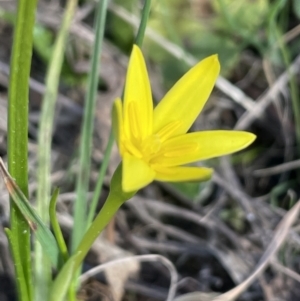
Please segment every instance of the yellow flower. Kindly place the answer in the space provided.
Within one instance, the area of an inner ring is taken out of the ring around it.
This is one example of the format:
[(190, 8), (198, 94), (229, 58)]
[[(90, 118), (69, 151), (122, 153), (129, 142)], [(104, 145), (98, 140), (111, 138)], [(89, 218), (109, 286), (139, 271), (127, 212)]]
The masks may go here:
[(200, 181), (207, 180), (211, 177), (213, 170), (209, 168), (186, 166), (185, 165), (196, 161), (203, 160), (233, 153), (246, 147), (253, 142), (256, 136), (251, 133), (239, 131), (225, 131), (221, 130), (186, 133), (189, 129), (203, 108), (212, 90), (219, 73), (220, 67), (217, 55), (213, 55), (201, 61), (187, 72), (170, 90), (153, 110), (153, 105), (150, 85), (145, 62), (142, 54), (138, 46), (133, 46), (127, 73), (124, 95), (124, 101), (123, 105), (120, 98), (114, 102), (113, 116), (113, 124), (114, 132), (122, 160), (122, 188), (124, 192), (135, 191), (145, 186), (154, 180), (174, 182), (183, 181)]

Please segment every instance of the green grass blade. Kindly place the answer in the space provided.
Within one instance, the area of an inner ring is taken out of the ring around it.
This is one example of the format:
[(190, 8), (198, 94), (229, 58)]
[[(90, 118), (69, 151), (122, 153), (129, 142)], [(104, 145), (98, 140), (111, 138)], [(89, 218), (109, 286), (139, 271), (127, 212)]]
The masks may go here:
[[(105, 174), (107, 169), (112, 149), (114, 138), (111, 130), (109, 137), (108, 143), (105, 152), (102, 164), (99, 173), (97, 181), (96, 186), (91, 203), (88, 215), (87, 222), (87, 226), (89, 227), (92, 221), (95, 214), (97, 203), (99, 199), (101, 192)], [(147, 23), (149, 17), (151, 5), (151, 0), (146, 0), (143, 8), (142, 17), (138, 31), (135, 41), (135, 44), (141, 47), (143, 42), (144, 37)]]
[(135, 44), (139, 46), (141, 49), (143, 42), (146, 28), (149, 17), (151, 6), (151, 0), (146, 0), (143, 8), (141, 21), (139, 26), (137, 35), (135, 40)]
[(104, 179), (108, 166), (112, 148), (113, 146), (114, 138), (112, 134), (113, 133), (110, 133), (109, 140), (105, 151), (104, 156), (98, 176), (96, 185), (89, 210), (87, 221), (87, 227), (89, 227), (93, 220), (95, 213), (98, 201), (101, 194), (102, 187), (103, 185)]
[[(16, 240), (14, 238), (11, 230), (7, 228), (6, 227), (5, 231), (10, 247), (14, 264), (17, 271), (21, 270), (23, 275), (24, 273), (22, 263), (21, 263), (19, 254), (17, 253), (19, 252), (18, 248), (18, 244), (16, 244)], [(20, 277), (22, 278), (18, 280), (18, 285), (20, 286), (19, 290), (22, 294), (20, 300), (23, 301), (31, 301), (29, 298), (29, 294), (28, 292), (27, 285), (25, 277)]]
[(35, 234), (37, 238), (43, 247), (44, 252), (47, 253), (52, 262), (53, 266), (56, 267), (58, 262), (59, 250), (55, 239), (52, 233), (49, 229), (43, 222), (39, 216), (34, 208), (32, 207), (27, 198), (17, 184), (12, 178), (8, 172), (1, 158), (0, 159), (0, 171), (4, 180), (6, 187), (13, 202), (16, 206), (21, 214), (26, 223), (29, 227)]
[(67, 246), (64, 239), (61, 229), (56, 216), (56, 208), (57, 198), (59, 194), (59, 189), (55, 189), (55, 190), (51, 199), (49, 209), (49, 213), (51, 225), (57, 242), (58, 246), (60, 250), (63, 261), (67, 261), (69, 257)]
[[(17, 16), (14, 31), (10, 73), (8, 103), (8, 164), (10, 173), (14, 178), (25, 195), (28, 196), (28, 135), (28, 95), (29, 89), (28, 82), (30, 71), (32, 52), (33, 29), (35, 20), (35, 15), (37, 0), (28, 0), (26, 1), (17, 1)], [(12, 204), (10, 216), (11, 224), (11, 237), (14, 242), (14, 260), (20, 263), (16, 266), (16, 275), (19, 300), (33, 299), (31, 264), (30, 243), (30, 233), (28, 225), (22, 215), (14, 204)], [(27, 288), (27, 293), (23, 291), (21, 282), (25, 279)]]
[(96, 33), (91, 62), (91, 70), (88, 79), (88, 87), (85, 102), (83, 124), (81, 132), (81, 136), (79, 156), (79, 169), (76, 186), (76, 199), (74, 211), (74, 226), (72, 236), (71, 251), (74, 252), (84, 234), (86, 229), (87, 217), (86, 207), (87, 193), (89, 188), (90, 170), (90, 163), (93, 131), (96, 100), (99, 77), (99, 71), (100, 65), (99, 60), (101, 53), (102, 44), (104, 33), (105, 23), (107, 10), (108, 0), (103, 0), (98, 2), (95, 24)]
[(291, 72), (290, 72), (289, 68), (292, 62), (289, 51), (284, 42), (282, 37), (279, 33), (279, 31), (276, 27), (275, 31), (277, 35), (279, 43), (279, 45), (285, 66), (286, 66), (289, 77), (289, 86), (291, 95), (293, 112), (294, 116), (295, 126), (296, 137), (298, 156), (300, 156), (300, 112), (299, 93), (299, 89), (296, 76)]
[[(285, 3), (286, 5), (286, 0), (276, 0), (270, 10), (269, 16), (268, 33), (269, 31), (268, 38), (270, 46), (274, 46), (274, 41), (277, 41), (280, 51), (282, 56), (283, 62), (287, 70), (289, 77), (289, 86), (291, 95), (295, 126), (296, 138), (298, 155), (300, 155), (300, 113), (299, 92), (299, 88), (298, 88), (296, 76), (289, 71), (289, 67), (292, 61), (290, 55), (288, 48), (285, 43), (282, 35), (280, 31), (280, 26), (278, 25), (278, 21), (279, 17), (282, 13)], [(266, 55), (270, 55), (268, 52)]]
[(78, 256), (78, 254), (74, 254), (76, 255), (71, 256), (63, 267), (53, 283), (52, 288), (51, 286), (49, 301), (63, 301), (65, 300), (65, 296), (72, 281), (74, 274), (75, 271), (78, 266), (76, 268), (76, 259)]
[[(45, 224), (49, 224), (49, 210), (51, 183), (50, 179), (51, 167), (51, 151), (53, 124), (58, 87), (68, 35), (69, 28), (77, 5), (77, 0), (68, 0), (63, 18), (61, 27), (56, 38), (45, 81), (46, 87), (42, 105), (41, 115), (38, 138), (38, 170), (37, 207), (37, 212)], [(51, 266), (48, 257), (38, 239), (35, 245), (35, 278), (37, 282), (35, 286), (35, 300), (42, 300), (48, 293), (51, 280)]]

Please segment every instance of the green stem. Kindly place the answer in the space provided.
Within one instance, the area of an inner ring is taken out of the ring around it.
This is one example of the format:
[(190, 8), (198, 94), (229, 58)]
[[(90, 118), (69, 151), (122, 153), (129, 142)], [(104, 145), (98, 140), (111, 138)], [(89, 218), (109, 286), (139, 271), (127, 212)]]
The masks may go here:
[(146, 0), (143, 8), (141, 21), (140, 24), (137, 35), (135, 40), (135, 44), (139, 46), (141, 48), (144, 38), (147, 24), (149, 17), (151, 5), (151, 0)]
[[(14, 33), (11, 63), (10, 81), (9, 85), (8, 122), (8, 162), (9, 172), (16, 181), (23, 193), (28, 197), (28, 93), (29, 91), (28, 82), (30, 71), (32, 52), (33, 29), (35, 20), (35, 15), (37, 0), (28, 0), (26, 1), (18, 1), (17, 16)], [(12, 204), (10, 216), (11, 226), (11, 232), (10, 236), (14, 243), (14, 261), (21, 263), (15, 266), (19, 300), (32, 300), (33, 296), (30, 245), (30, 232), (28, 224), (14, 204)], [(26, 292), (22, 282), (26, 282)]]
[(112, 148), (113, 146), (114, 138), (112, 134), (110, 132), (109, 139), (104, 155), (104, 156), (99, 173), (96, 185), (95, 191), (94, 191), (91, 203), (87, 220), (87, 226), (89, 227), (91, 224), (93, 220), (97, 205), (101, 192), (105, 176), (109, 162), (110, 157)]
[[(79, 244), (73, 256), (70, 257), (61, 270), (55, 281), (54, 285), (59, 287), (62, 276), (65, 273), (72, 273), (74, 279), (78, 273), (78, 269), (81, 265), (85, 257), (96, 239), (112, 218), (120, 207), (124, 202), (132, 197), (136, 192), (126, 193), (122, 191), (122, 168), (121, 163), (112, 177), (110, 191), (107, 199), (101, 210), (91, 225), (88, 229), (83, 238)], [(69, 300), (76, 300), (76, 294), (77, 282), (73, 281), (72, 282), (69, 289), (68, 296)]]
[(111, 181), (111, 186), (109, 194), (107, 199), (105, 203), (95, 219), (85, 234), (83, 238), (77, 248), (75, 254), (77, 254), (75, 262), (75, 267), (79, 267), (81, 263), (90, 249), (92, 245), (96, 239), (112, 218), (123, 203), (135, 195), (136, 191), (128, 193), (122, 192), (122, 166), (121, 163), (115, 172)]
[(71, 251), (74, 252), (83, 236), (85, 232), (87, 219), (86, 204), (87, 194), (89, 186), (90, 173), (91, 155), (92, 142), (94, 123), (95, 110), (99, 77), (99, 72), (100, 64), (99, 59), (101, 55), (101, 51), (104, 33), (106, 16), (108, 3), (108, 0), (103, 0), (98, 2), (98, 6), (96, 15), (95, 26), (96, 32), (93, 52), (91, 62), (91, 71), (88, 80), (88, 88), (85, 102), (83, 123), (81, 137), (79, 155), (79, 169), (76, 186), (76, 198), (74, 212), (74, 227), (72, 232)]
[(80, 265), (93, 243), (116, 213), (117, 211), (123, 203), (118, 200), (114, 199), (110, 194), (105, 203), (83, 238), (78, 247), (76, 253), (80, 251), (80, 256), (77, 257), (78, 265)]

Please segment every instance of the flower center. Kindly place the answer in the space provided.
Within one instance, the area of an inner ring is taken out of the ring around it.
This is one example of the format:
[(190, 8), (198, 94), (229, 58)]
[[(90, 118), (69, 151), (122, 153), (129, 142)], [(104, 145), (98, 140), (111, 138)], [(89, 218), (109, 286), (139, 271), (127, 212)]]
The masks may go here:
[(161, 130), (154, 134), (149, 136), (142, 140), (138, 140), (135, 136), (130, 139), (126, 138), (122, 142), (122, 146), (123, 150), (129, 152), (131, 155), (141, 159), (148, 163), (158, 154), (162, 147), (163, 142), (170, 138), (174, 132), (181, 125), (181, 121), (172, 121), (162, 128)]

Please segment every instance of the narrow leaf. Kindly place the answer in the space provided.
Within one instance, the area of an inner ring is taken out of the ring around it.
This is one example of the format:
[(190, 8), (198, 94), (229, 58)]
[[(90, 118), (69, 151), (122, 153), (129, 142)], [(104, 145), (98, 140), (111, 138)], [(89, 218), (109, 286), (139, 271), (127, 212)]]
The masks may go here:
[[(23, 275), (24, 273), (23, 268), (18, 251), (18, 245), (16, 241), (16, 237), (14, 236), (12, 231), (6, 227), (5, 232), (8, 240), (12, 255), (14, 264), (16, 268), (16, 270), (21, 271)], [(22, 301), (30, 301), (29, 296), (28, 289), (25, 277), (21, 277), (18, 281), (20, 292), (22, 295)]]
[(79, 166), (76, 185), (76, 200), (74, 206), (74, 227), (72, 232), (71, 251), (75, 251), (86, 230), (87, 226), (86, 197), (89, 188), (90, 170), (92, 145), (92, 141), (94, 125), (94, 120), (96, 104), (100, 65), (100, 60), (105, 27), (105, 23), (108, 3), (108, 0), (98, 1), (97, 6), (95, 24), (95, 39), (91, 61), (91, 69), (89, 73), (87, 93), (85, 99), (83, 124), (81, 130), (81, 136), (79, 152)]
[[(10, 71), (8, 91), (7, 116), (7, 144), (8, 166), (9, 171), (19, 186), (23, 193), (28, 196), (28, 110), (29, 80), (31, 66), (33, 31), (35, 20), (37, 0), (27, 0), (25, 1), (15, 1), (16, 9), (16, 13), (12, 18), (14, 26), (13, 41), (10, 63)], [(11, 231), (15, 246), (15, 250), (14, 259), (21, 264), (15, 265), (16, 281), (18, 300), (22, 301), (33, 298), (33, 284), (31, 254), (30, 235), (30, 230), (26, 222), (12, 201), (10, 212), (10, 223)], [(27, 293), (22, 290), (22, 283), (25, 278)]]
[(63, 261), (68, 261), (66, 260), (70, 257), (69, 256), (67, 248), (61, 229), (56, 216), (56, 208), (57, 198), (59, 194), (59, 190), (60, 189), (56, 188), (53, 194), (50, 202), (49, 211), (50, 220), (51, 224), (57, 243), (60, 250), (61, 255), (63, 259)]
[(29, 202), (26, 197), (16, 183), (12, 178), (8, 172), (1, 157), (0, 157), (0, 171), (4, 180), (7, 189), (10, 195), (13, 202), (16, 205), (27, 222), (29, 226), (34, 233), (44, 249), (45, 253), (47, 253), (54, 267), (56, 267), (58, 262), (59, 249), (57, 245), (56, 241), (52, 233), (46, 225), (42, 221), (39, 216)]
[(76, 253), (76, 254), (69, 258), (68, 260), (61, 270), (54, 282), (50, 291), (50, 296), (49, 301), (61, 301), (65, 300), (65, 296), (70, 285), (76, 268), (75, 263), (76, 265), (76, 259), (79, 254), (80, 253)]

